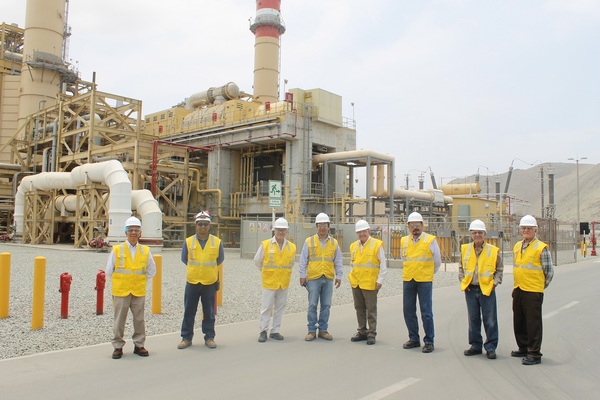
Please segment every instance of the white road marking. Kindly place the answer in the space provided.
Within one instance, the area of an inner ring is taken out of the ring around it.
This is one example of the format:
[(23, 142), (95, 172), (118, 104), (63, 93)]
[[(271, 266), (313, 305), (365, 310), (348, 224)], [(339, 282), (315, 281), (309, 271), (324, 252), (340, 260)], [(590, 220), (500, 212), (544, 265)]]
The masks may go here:
[(572, 307), (579, 303), (579, 301), (574, 301), (562, 307), (543, 316), (544, 319), (547, 319), (552, 317), (562, 311)]
[(421, 380), (417, 378), (410, 377), (403, 380), (371, 394), (358, 400), (380, 400), (409, 386)]

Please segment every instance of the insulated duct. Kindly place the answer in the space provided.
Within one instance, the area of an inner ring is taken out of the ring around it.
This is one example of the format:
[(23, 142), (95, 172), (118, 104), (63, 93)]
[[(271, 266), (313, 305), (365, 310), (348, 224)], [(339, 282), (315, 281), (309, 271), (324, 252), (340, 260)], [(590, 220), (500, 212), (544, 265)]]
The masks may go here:
[[(143, 190), (133, 190), (131, 193), (131, 208), (140, 216), (142, 223), (142, 234), (139, 241), (143, 244), (155, 246), (155, 245), (162, 246), (163, 242), (162, 231), (162, 212), (157, 201), (152, 195), (151, 191), (145, 189)], [(75, 212), (77, 208), (83, 206), (83, 204), (77, 204), (77, 195), (62, 195), (55, 198), (55, 209), (61, 216), (65, 216), (67, 212)]]
[(16, 226), (16, 235), (22, 235), (24, 224), (24, 216), (25, 194), (30, 191), (39, 190), (70, 189), (76, 189), (79, 185), (91, 183), (99, 183), (106, 184), (109, 188), (110, 197), (109, 202), (109, 223), (107, 239), (110, 242), (119, 242), (125, 240), (124, 229), (126, 219), (131, 216), (132, 193), (131, 184), (127, 173), (119, 161), (111, 160), (106, 162), (86, 164), (76, 167), (70, 172), (44, 172), (23, 178), (17, 190), (15, 198), (15, 210), (14, 219)]
[(160, 209), (158, 202), (153, 196), (151, 190), (136, 190), (132, 191), (132, 199), (131, 206), (141, 218), (142, 224), (142, 234), (139, 240), (141, 244), (161, 246), (163, 245), (162, 229), (162, 212)]

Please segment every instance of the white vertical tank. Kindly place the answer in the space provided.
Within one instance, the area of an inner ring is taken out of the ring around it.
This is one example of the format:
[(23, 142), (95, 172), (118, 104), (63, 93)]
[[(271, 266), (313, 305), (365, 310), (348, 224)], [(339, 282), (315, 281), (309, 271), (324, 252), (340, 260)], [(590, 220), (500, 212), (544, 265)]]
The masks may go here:
[(62, 58), (64, 32), (65, 28), (65, 0), (27, 0), (24, 40), (24, 57), (21, 72), (21, 78), (18, 120), (19, 128), (23, 125), (27, 116), (39, 110), (55, 104), (57, 95), (60, 91), (61, 79), (59, 71), (64, 65)]

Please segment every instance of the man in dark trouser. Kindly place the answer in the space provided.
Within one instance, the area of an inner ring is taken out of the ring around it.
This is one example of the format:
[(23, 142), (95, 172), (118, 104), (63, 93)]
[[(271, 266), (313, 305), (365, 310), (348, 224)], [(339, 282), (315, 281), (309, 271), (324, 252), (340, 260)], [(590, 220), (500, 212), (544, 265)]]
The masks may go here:
[(202, 331), (204, 335), (205, 345), (212, 350), (217, 347), (214, 339), (215, 311), (216, 292), (219, 288), (219, 267), (224, 259), (224, 250), (220, 239), (215, 236), (209, 234), (211, 218), (209, 211), (202, 211), (195, 216), (196, 234), (187, 238), (182, 248), (181, 259), (187, 265), (186, 284), (184, 296), (184, 316), (181, 331), (182, 340), (178, 345), (178, 349), (184, 349), (191, 346), (194, 333), (194, 323), (199, 301), (201, 301), (203, 310)]
[(510, 352), (512, 357), (522, 357), (522, 365), (533, 365), (541, 363), (542, 323), (542, 306), (544, 294), (544, 289), (548, 287), (553, 277), (553, 267), (551, 255), (547, 245), (536, 238), (537, 222), (533, 216), (527, 215), (521, 219), (520, 224), (523, 241), (517, 242), (514, 247), (514, 289), (512, 294), (513, 302), (513, 323), (515, 338), (518, 346), (518, 350)]
[(370, 236), (370, 227), (366, 220), (358, 220), (355, 225), (355, 229), (358, 239), (350, 245), (351, 264), (352, 268), (348, 277), (351, 284), (358, 325), (357, 332), (351, 338), (352, 343), (366, 340), (367, 346), (376, 344), (377, 326), (377, 296), (387, 271), (387, 264), (382, 240)]

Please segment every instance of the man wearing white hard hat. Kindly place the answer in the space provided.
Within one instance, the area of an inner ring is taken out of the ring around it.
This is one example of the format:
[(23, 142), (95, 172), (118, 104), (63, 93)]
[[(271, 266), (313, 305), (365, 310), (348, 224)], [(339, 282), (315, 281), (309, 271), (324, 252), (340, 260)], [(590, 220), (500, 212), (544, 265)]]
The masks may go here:
[(368, 346), (376, 344), (377, 326), (377, 299), (378, 291), (382, 286), (386, 273), (386, 259), (382, 240), (370, 236), (370, 226), (366, 220), (358, 220), (354, 226), (359, 240), (352, 243), (350, 247), (351, 265), (352, 269), (348, 277), (351, 285), (354, 304), (356, 312), (358, 325), (357, 332), (351, 338), (351, 342), (366, 341)]
[(210, 234), (211, 214), (207, 211), (201, 211), (195, 216), (196, 234), (187, 238), (182, 247), (181, 260), (187, 266), (186, 273), (186, 283), (184, 297), (184, 314), (181, 331), (182, 340), (178, 345), (178, 349), (184, 349), (192, 345), (194, 333), (194, 326), (199, 302), (201, 302), (203, 315), (202, 326), (205, 346), (214, 350), (217, 346), (215, 339), (215, 310), (216, 294), (219, 289), (219, 268), (224, 260), (224, 251), (222, 242), (218, 237)]
[(514, 277), (514, 288), (512, 293), (513, 321), (513, 327), (518, 349), (511, 352), (511, 356), (522, 358), (522, 365), (533, 365), (541, 363), (542, 323), (542, 306), (545, 290), (551, 282), (554, 272), (551, 254), (547, 244), (539, 240), (536, 235), (538, 227), (536, 219), (530, 215), (525, 215), (520, 221), (520, 228), (524, 240), (516, 243), (513, 249), (514, 259), (513, 271)]
[[(332, 336), (328, 331), (328, 325), (334, 282), (335, 278), (335, 287), (339, 288), (343, 272), (342, 255), (337, 240), (329, 235), (330, 220), (327, 214), (319, 213), (316, 217), (315, 222), (317, 233), (306, 239), (301, 253), (299, 265), (300, 279), (300, 285), (305, 286), (308, 290), (309, 303), (307, 316), (308, 326), (308, 332), (305, 338), (306, 341), (313, 341), (317, 336), (317, 326), (319, 331), (318, 337), (327, 340), (333, 340)], [(317, 317), (317, 308), (320, 302), (320, 309)]]
[(107, 262), (106, 273), (107, 282), (111, 282), (114, 313), (114, 337), (112, 341), (114, 349), (112, 355), (113, 360), (122, 358), (125, 341), (123, 337), (128, 313), (131, 309), (132, 315), (134, 332), (132, 338), (134, 345), (134, 354), (145, 357), (150, 354), (145, 348), (146, 332), (144, 314), (147, 282), (156, 274), (156, 266), (149, 247), (138, 243), (141, 233), (141, 221), (135, 217), (131, 217), (126, 220), (124, 229), (126, 234), (127, 240), (123, 243), (113, 246)]
[[(280, 332), (282, 318), (286, 307), (289, 287), (296, 250), (296, 245), (286, 239), (289, 226), (288, 221), (283, 218), (277, 218), (273, 224), (274, 236), (270, 239), (262, 241), (255, 255), (254, 260), (256, 267), (261, 271), (262, 291), (259, 326), (259, 335), (258, 342), (265, 343), (268, 337), (279, 341), (284, 339)], [(271, 311), (273, 311), (273, 316), (271, 321)], [(271, 325), (269, 330), (270, 321)]]
[(407, 218), (407, 225), (411, 234), (401, 238), (401, 243), (403, 266), (403, 313), (409, 336), (409, 340), (402, 345), (405, 350), (420, 346), (419, 326), (416, 311), (416, 304), (418, 298), (422, 322), (425, 333), (423, 340), (424, 344), (422, 348), (422, 353), (431, 353), (434, 349), (434, 324), (432, 300), (433, 279), (441, 264), (441, 253), (435, 236), (423, 232), (424, 219), (419, 212), (412, 212)]
[[(469, 323), (468, 336), (470, 348), (464, 351), (464, 356), (472, 356), (481, 354), (485, 348), (487, 359), (496, 359), (496, 351), (499, 333), (497, 315), (497, 308), (495, 287), (502, 283), (503, 273), (503, 266), (502, 259), (499, 255), (499, 248), (495, 246), (485, 242), (486, 234), (486, 228), (483, 221), (477, 219), (472, 221), (469, 227), (472, 242), (461, 246), (461, 256), (459, 268), (459, 280), (461, 284), (461, 290), (465, 292)], [(482, 321), (487, 339), (484, 344), (481, 333), (481, 327)]]

